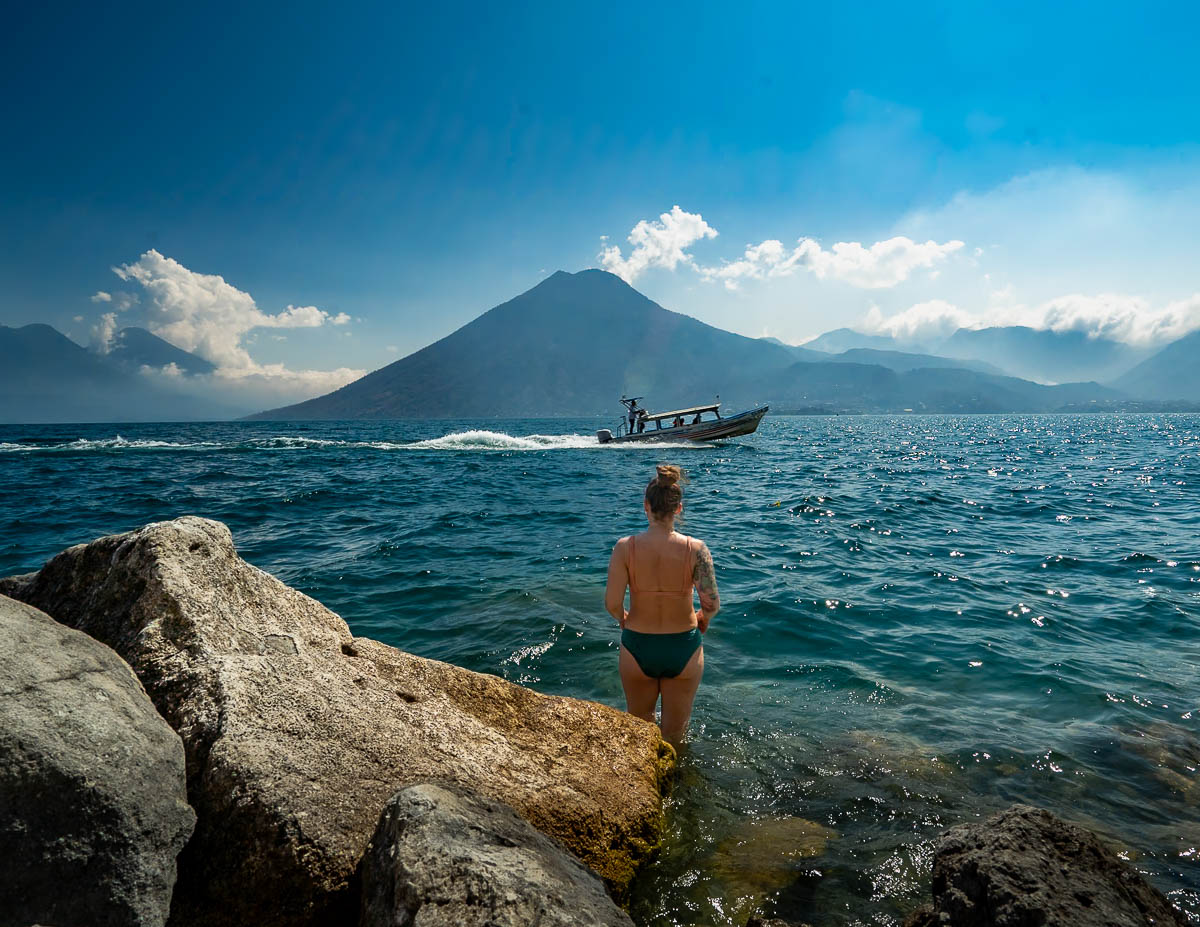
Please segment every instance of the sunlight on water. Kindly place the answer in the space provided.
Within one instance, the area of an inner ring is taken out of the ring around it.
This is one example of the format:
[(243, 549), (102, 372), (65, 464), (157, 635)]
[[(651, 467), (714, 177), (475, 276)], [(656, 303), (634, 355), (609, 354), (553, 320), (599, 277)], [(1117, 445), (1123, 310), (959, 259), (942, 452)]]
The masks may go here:
[(69, 544), (189, 512), (226, 520), (246, 558), (331, 606), (360, 634), (551, 692), (623, 705), (615, 667), (618, 631), (602, 608), (604, 573), (614, 540), (642, 526), (641, 493), (657, 461), (679, 460), (689, 471), (684, 530), (705, 539), (714, 553), (724, 606), (706, 637), (706, 674), (670, 806), (669, 832), (660, 854), (634, 887), (633, 914), (640, 925), (738, 925), (754, 910), (816, 925), (897, 924), (928, 892), (933, 840), (943, 827), (1027, 800), (1102, 831), (1178, 904), (1200, 919), (1200, 532), (1200, 417), (1183, 415), (767, 418), (756, 435), (708, 447), (598, 445), (590, 421), (0, 427), (0, 574), (27, 571)]

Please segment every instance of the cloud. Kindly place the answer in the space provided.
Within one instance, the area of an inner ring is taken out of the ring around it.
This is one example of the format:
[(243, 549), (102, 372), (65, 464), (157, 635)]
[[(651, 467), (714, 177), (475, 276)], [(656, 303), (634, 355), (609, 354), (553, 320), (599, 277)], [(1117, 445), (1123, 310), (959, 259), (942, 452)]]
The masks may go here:
[(921, 342), (946, 338), (960, 328), (971, 328), (986, 327), (983, 320), (948, 302), (936, 299), (916, 304), (901, 312), (885, 317), (877, 307), (872, 306), (861, 327), (864, 332), (889, 335), (901, 342)]
[(97, 303), (112, 304), (117, 311), (121, 312), (125, 311), (138, 303), (138, 298), (136, 294), (124, 292), (118, 292), (114, 294), (104, 291), (98, 291), (90, 297), (90, 302)]
[(1156, 345), (1171, 341), (1200, 328), (1200, 292), (1157, 306), (1142, 298), (1115, 294), (1091, 296), (1072, 294), (1056, 298), (1040, 305), (1030, 315), (1035, 321), (1034, 327), (1047, 328), (1056, 331), (1078, 331), (1093, 337), (1102, 337), (1138, 345)]
[(287, 405), (325, 394), (360, 378), (367, 371), (347, 368), (324, 371), (316, 370), (291, 370), (281, 364), (259, 365), (255, 371), (220, 369), (211, 374), (189, 375), (172, 363), (161, 367), (141, 366), (139, 374), (157, 386), (219, 404), (234, 413), (240, 414)]
[(112, 341), (117, 329), (116, 312), (109, 312), (101, 315), (99, 320), (91, 329), (91, 348), (99, 354), (107, 354), (111, 349)]
[(284, 328), (308, 328), (319, 327), (327, 323), (334, 325), (345, 325), (351, 321), (351, 317), (343, 312), (333, 315), (314, 306), (297, 307), (289, 305), (285, 310), (273, 316), (264, 316), (264, 321), (257, 327)]
[(657, 222), (645, 220), (639, 221), (630, 232), (627, 239), (632, 246), (628, 258), (623, 257), (620, 246), (614, 245), (604, 247), (599, 255), (602, 267), (631, 283), (646, 270), (655, 267), (673, 270), (681, 264), (695, 268), (694, 258), (685, 250), (697, 241), (718, 236), (717, 230), (709, 225), (700, 214), (687, 213), (675, 204), (670, 212), (661, 214)]
[(965, 246), (960, 240), (918, 242), (902, 235), (866, 246), (858, 242), (837, 242), (827, 251), (814, 239), (803, 236), (791, 249), (775, 238), (747, 246), (741, 258), (712, 266), (698, 266), (688, 248), (698, 241), (719, 235), (698, 213), (687, 213), (676, 204), (669, 213), (663, 213), (657, 221), (641, 220), (627, 236), (632, 248), (626, 258), (617, 244), (601, 247), (600, 265), (630, 282), (652, 267), (676, 270), (680, 265), (698, 271), (706, 282), (722, 281), (728, 290), (736, 290), (741, 281), (791, 276), (799, 269), (807, 270), (819, 279), (835, 279), (863, 289), (891, 288), (908, 279), (916, 269), (931, 268)]
[(140, 284), (150, 296), (153, 303), (147, 326), (156, 334), (179, 347), (205, 358), (218, 366), (216, 376), (230, 381), (246, 381), (250, 378), (269, 379), (307, 389), (314, 384), (336, 384), (332, 389), (360, 376), (363, 372), (344, 368), (334, 371), (293, 371), (280, 364), (262, 365), (253, 360), (243, 344), (252, 330), (267, 328), (279, 329), (316, 328), (326, 324), (345, 325), (352, 319), (345, 313), (331, 314), (314, 306), (290, 306), (276, 314), (263, 313), (250, 295), (225, 281), (221, 276), (197, 273), (151, 249), (135, 262), (112, 268), (120, 279)]
[(180, 380), (185, 376), (185, 372), (173, 361), (161, 367), (153, 367), (149, 365), (142, 365), (139, 369), (139, 373), (144, 376), (158, 376), (169, 380), (176, 381)]
[(869, 311), (861, 326), (863, 331), (890, 335), (902, 342), (927, 342), (946, 337), (959, 328), (978, 328), (1016, 325), (1058, 332), (1078, 332), (1093, 338), (1104, 338), (1144, 347), (1161, 346), (1200, 328), (1200, 293), (1155, 306), (1142, 297), (1117, 294), (1068, 294), (1031, 306), (1010, 302), (1011, 291), (994, 294), (1001, 297), (982, 310), (970, 311), (943, 300), (934, 300), (917, 304), (886, 317), (875, 306)]
[(740, 259), (717, 266), (700, 268), (703, 279), (710, 282), (721, 280), (728, 289), (736, 289), (742, 280), (789, 276), (803, 268), (819, 279), (832, 278), (863, 289), (891, 288), (908, 279), (914, 270), (932, 267), (963, 247), (963, 241), (953, 240), (940, 244), (932, 239), (920, 244), (902, 235), (865, 247), (860, 242), (837, 242), (828, 251), (812, 238), (800, 238), (794, 248), (787, 248), (778, 240), (768, 240), (748, 247)]

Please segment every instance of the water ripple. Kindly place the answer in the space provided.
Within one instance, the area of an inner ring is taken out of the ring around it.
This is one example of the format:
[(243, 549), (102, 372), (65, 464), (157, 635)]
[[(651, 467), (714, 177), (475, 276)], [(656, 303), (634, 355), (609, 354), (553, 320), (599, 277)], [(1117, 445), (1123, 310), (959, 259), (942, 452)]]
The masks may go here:
[[(942, 827), (1024, 800), (1048, 807), (1107, 832), (1192, 917), (1200, 920), (1200, 632), (1200, 505), (1200, 417), (1184, 415), (768, 418), (754, 437), (711, 447), (599, 446), (592, 436), (600, 421), (315, 423), (0, 427), (0, 575), (28, 570), (69, 544), (189, 512), (228, 522), (245, 557), (331, 606), (359, 633), (547, 691), (623, 705), (615, 667), (617, 630), (600, 605), (611, 544), (642, 524), (640, 493), (656, 462), (677, 459), (691, 474), (683, 529), (707, 540), (716, 560), (724, 607), (706, 638), (706, 678), (698, 696), (692, 742), (673, 797), (670, 840), (635, 890), (633, 910), (640, 924), (741, 924), (750, 901), (782, 917), (818, 924), (897, 924), (927, 888), (934, 837)], [(771, 835), (822, 834), (815, 856), (772, 858)], [(727, 847), (750, 840), (762, 872), (732, 871)]]

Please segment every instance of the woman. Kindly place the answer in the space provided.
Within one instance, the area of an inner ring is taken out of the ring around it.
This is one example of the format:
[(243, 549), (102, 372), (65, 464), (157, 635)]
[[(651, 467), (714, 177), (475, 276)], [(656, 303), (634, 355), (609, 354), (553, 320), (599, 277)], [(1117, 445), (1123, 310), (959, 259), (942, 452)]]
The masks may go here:
[[(622, 628), (619, 668), (629, 713), (653, 722), (658, 701), (662, 697), (661, 728), (663, 738), (677, 748), (681, 745), (690, 717), (694, 698), (703, 672), (702, 636), (720, 606), (711, 553), (703, 542), (675, 532), (675, 521), (682, 511), (682, 472), (678, 466), (660, 465), (645, 491), (644, 508), (649, 524), (646, 532), (617, 541), (609, 563), (605, 607)], [(694, 609), (693, 588), (699, 593), (700, 611)], [(626, 586), (630, 591), (630, 609), (624, 608)]]

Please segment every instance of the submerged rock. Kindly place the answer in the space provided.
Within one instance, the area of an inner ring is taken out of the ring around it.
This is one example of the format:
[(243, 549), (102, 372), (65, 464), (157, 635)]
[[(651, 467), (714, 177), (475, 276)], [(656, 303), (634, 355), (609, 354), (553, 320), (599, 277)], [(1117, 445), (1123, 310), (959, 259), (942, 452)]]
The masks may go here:
[(718, 886), (723, 908), (737, 920), (760, 909), (768, 897), (794, 883), (800, 875), (800, 862), (823, 854), (828, 841), (836, 836), (835, 832), (819, 823), (795, 817), (753, 819), (743, 822), (718, 846), (704, 867)]
[(240, 559), (224, 524), (187, 516), (72, 548), (52, 559), (35, 577), (13, 585), (19, 596), (114, 647), (132, 665), (158, 708), (182, 737), (187, 751), (189, 794), (198, 816), (196, 833), (181, 861), (172, 924), (241, 925), (341, 924), (358, 914), (355, 870), (388, 799), (403, 785), (432, 780), (455, 782), (509, 805), (540, 830), (560, 840), (619, 892), (661, 839), (662, 795), (674, 756), (653, 725), (599, 704), (539, 694), (507, 682), (352, 636), (345, 622), (322, 605)]
[(1088, 830), (1033, 807), (1017, 805), (983, 822), (960, 825), (947, 830), (938, 841), (933, 872), (933, 904), (916, 911), (905, 922), (905, 927), (1020, 927), (1139, 927), (1186, 924), (1181, 913), (1155, 888)]
[(460, 788), (422, 783), (400, 791), (387, 803), (362, 864), (362, 906), (359, 927), (381, 927), (417, 923), (424, 927), (633, 927), (633, 921), (607, 896), (602, 882), (559, 844), (540, 833), (506, 805), (471, 794)]
[(167, 919), (176, 873), (176, 858), (191, 833), (196, 818), (186, 801), (183, 744), (160, 716), (131, 670), (109, 647), (56, 622), (38, 610), (0, 594), (0, 925), (34, 924), (159, 927)]

